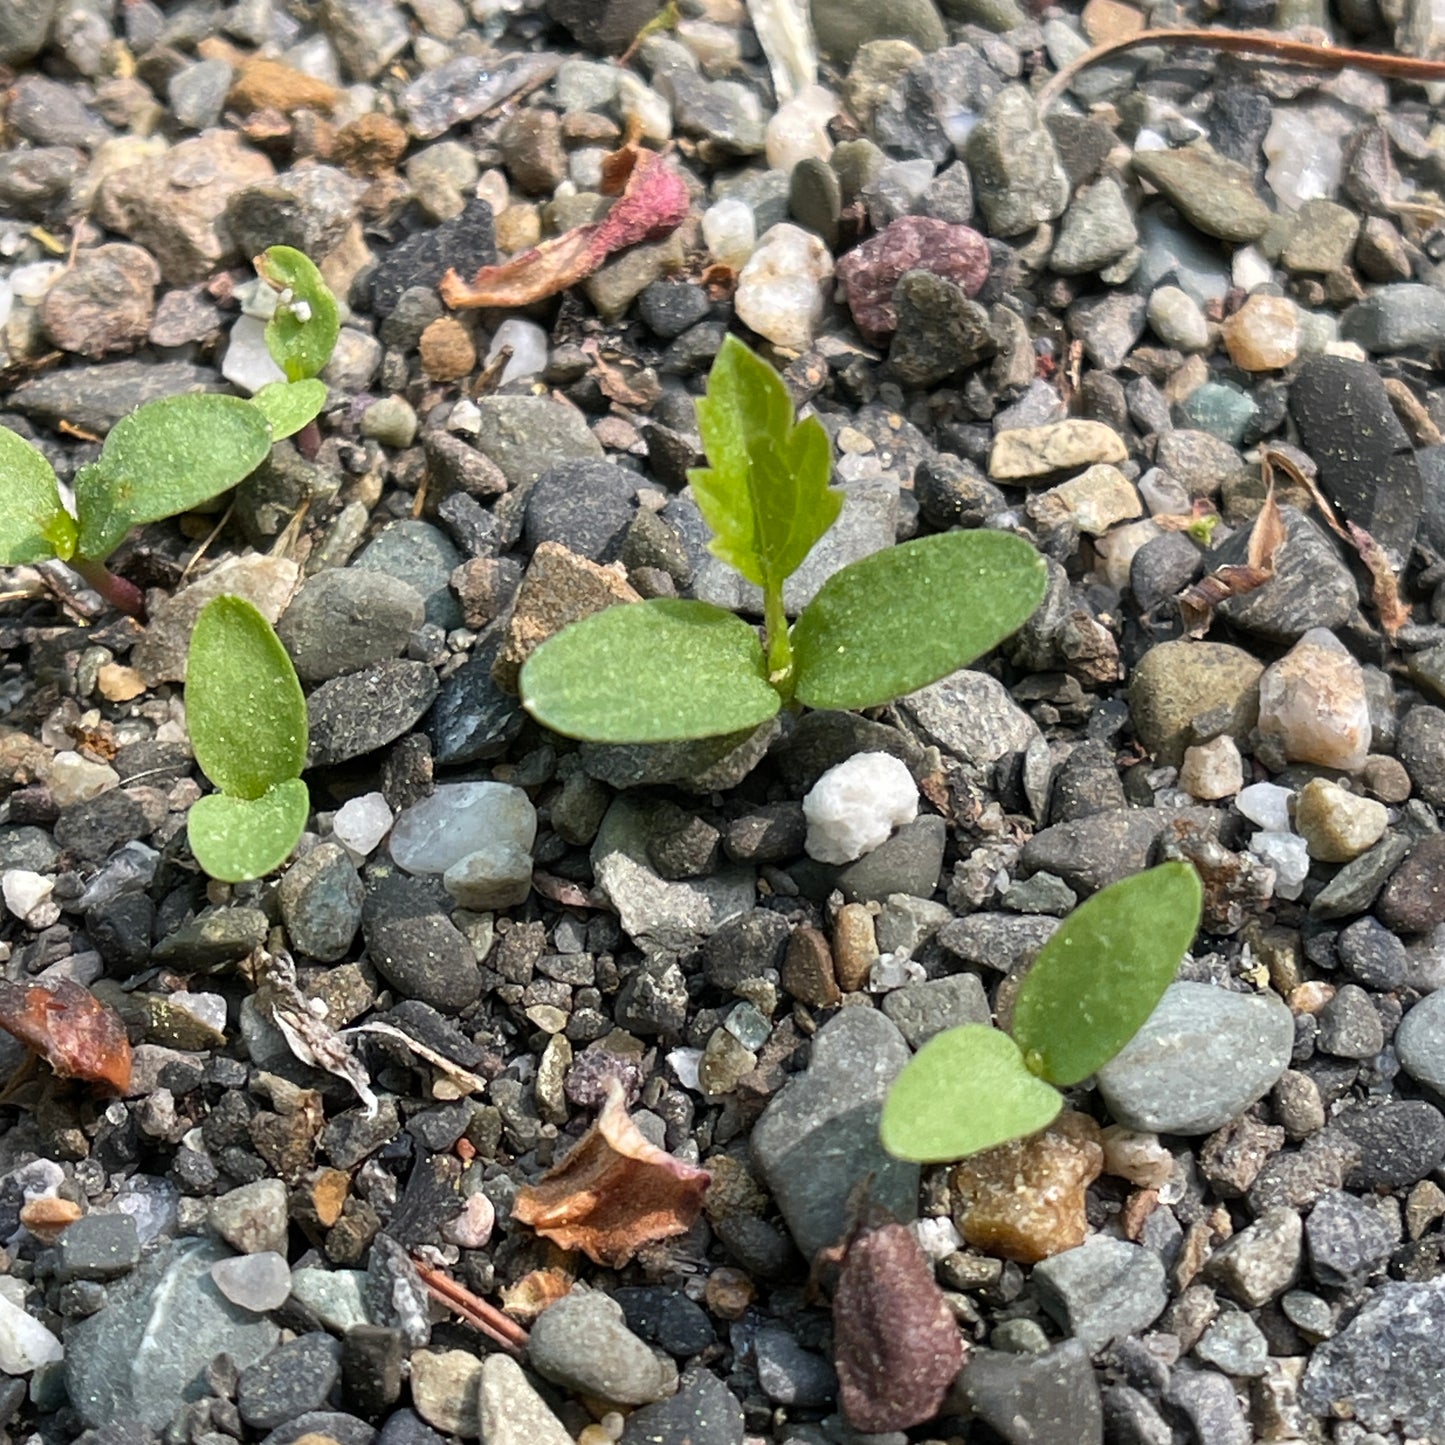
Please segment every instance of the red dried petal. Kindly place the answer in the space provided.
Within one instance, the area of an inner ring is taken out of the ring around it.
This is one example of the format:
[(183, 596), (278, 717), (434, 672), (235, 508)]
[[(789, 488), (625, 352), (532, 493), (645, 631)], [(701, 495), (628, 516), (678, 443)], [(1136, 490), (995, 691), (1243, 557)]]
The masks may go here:
[(965, 1359), (963, 1340), (928, 1262), (910, 1231), (898, 1223), (889, 1223), (863, 1232), (847, 1249), (833, 1301), (835, 1362), (842, 1411), (851, 1427), (866, 1434), (905, 1430), (936, 1417)]
[(892, 296), (900, 276), (911, 270), (926, 270), (958, 284), (970, 298), (981, 289), (989, 273), (990, 255), (986, 239), (968, 226), (920, 216), (906, 216), (897, 220), (840, 259), (836, 272), (844, 285), (850, 310), (858, 327), (874, 339), (895, 331), (898, 319)]
[(684, 181), (660, 154), (629, 146), (616, 154), (628, 156), (625, 190), (603, 220), (574, 228), (500, 264), (481, 268), (469, 284), (450, 270), (439, 286), (443, 300), (453, 308), (520, 306), (554, 295), (594, 273), (612, 253), (646, 240), (662, 238), (678, 228), (689, 214), (690, 198)]
[(630, 1261), (643, 1244), (684, 1233), (698, 1216), (712, 1175), (689, 1165), (649, 1143), (628, 1115), (622, 1088), (615, 1079), (609, 1082), (607, 1098), (596, 1122), (567, 1156), (535, 1186), (525, 1186), (514, 1200), (512, 1216), (566, 1249), (581, 1249), (597, 1263), (614, 1268)]
[(0, 1027), (43, 1056), (57, 1075), (106, 1085), (122, 1095), (130, 1085), (132, 1058), (125, 1027), (118, 1014), (76, 982), (62, 979), (50, 987), (0, 982)]

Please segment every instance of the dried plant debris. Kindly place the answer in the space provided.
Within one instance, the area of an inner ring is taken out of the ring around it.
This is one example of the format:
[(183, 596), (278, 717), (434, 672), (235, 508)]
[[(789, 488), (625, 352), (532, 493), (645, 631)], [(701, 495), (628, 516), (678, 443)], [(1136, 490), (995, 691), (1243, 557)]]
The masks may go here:
[(842, 1410), (849, 1424), (860, 1432), (881, 1433), (908, 1429), (937, 1415), (965, 1359), (963, 1339), (927, 1259), (909, 1228), (890, 1221), (863, 1227), (846, 1247), (833, 1300), (834, 1352)]
[(51, 985), (24, 985), (0, 980), (0, 1026), (44, 1058), (56, 1075), (103, 1085), (118, 1094), (124, 1094), (131, 1084), (132, 1054), (125, 1026), (119, 1015), (74, 980), (62, 979)]
[(644, 1244), (685, 1233), (698, 1216), (711, 1176), (708, 1171), (689, 1165), (649, 1142), (628, 1114), (621, 1085), (612, 1079), (600, 1115), (573, 1150), (535, 1185), (520, 1189), (513, 1206), (513, 1217), (566, 1249), (580, 1249), (597, 1263), (615, 1268), (630, 1261)]
[(663, 155), (631, 144), (614, 153), (604, 174), (604, 190), (622, 194), (603, 220), (579, 226), (499, 264), (481, 268), (468, 283), (451, 270), (439, 285), (443, 300), (453, 308), (524, 306), (559, 293), (596, 272), (612, 253), (647, 240), (661, 239), (677, 229), (688, 216), (689, 196), (685, 182)]
[(1178, 597), (1187, 635), (1194, 638), (1202, 638), (1210, 628), (1215, 608), (1228, 599), (1254, 591), (1273, 578), (1278, 553), (1286, 538), (1286, 528), (1271, 486), (1252, 528), (1246, 563), (1223, 565), (1183, 590)]

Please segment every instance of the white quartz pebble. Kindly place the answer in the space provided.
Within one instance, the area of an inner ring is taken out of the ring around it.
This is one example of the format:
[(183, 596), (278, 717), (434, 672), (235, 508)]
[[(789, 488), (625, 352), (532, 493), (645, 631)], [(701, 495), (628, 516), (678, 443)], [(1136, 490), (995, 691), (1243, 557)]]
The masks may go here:
[(881, 752), (861, 752), (825, 772), (802, 801), (807, 825), (805, 851), (818, 862), (839, 864), (853, 861), (881, 845), (897, 827), (912, 821), (917, 816), (918, 790), (910, 771), (899, 759)]

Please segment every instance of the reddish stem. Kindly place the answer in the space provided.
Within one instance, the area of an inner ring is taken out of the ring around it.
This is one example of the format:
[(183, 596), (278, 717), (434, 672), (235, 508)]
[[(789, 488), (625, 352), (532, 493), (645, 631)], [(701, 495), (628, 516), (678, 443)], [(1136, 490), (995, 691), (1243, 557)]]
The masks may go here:
[(146, 616), (144, 594), (135, 584), (113, 573), (101, 563), (93, 560), (74, 557), (68, 563), (92, 589), (118, 610), (140, 621), (144, 621)]

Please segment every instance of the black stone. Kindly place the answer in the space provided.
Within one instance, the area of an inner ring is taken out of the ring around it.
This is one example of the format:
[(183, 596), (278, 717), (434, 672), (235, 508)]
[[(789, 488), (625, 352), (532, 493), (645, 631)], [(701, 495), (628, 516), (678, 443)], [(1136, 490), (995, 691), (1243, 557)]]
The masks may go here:
[(947, 452), (926, 456), (919, 464), (914, 476), (914, 491), (922, 518), (933, 527), (943, 531), (956, 526), (967, 528), (977, 527), (1006, 508), (1007, 502), (1001, 490), (986, 478), (981, 470), (970, 461)]
[(493, 264), (496, 258), (492, 210), (486, 201), (470, 199), (461, 214), (432, 229), (417, 232), (396, 243), (381, 256), (370, 282), (372, 312), (384, 317), (394, 309), (403, 292), (413, 286), (435, 287), (452, 267), (466, 279), (480, 267)]
[(766, 969), (781, 969), (791, 931), (784, 918), (771, 910), (755, 909), (751, 912), (726, 921), (704, 944), (702, 952), (702, 972), (710, 984), (730, 993), (747, 979), (759, 977)]
[[(352, 1327), (342, 1339), (342, 1379), (346, 1398), (350, 1406), (368, 1416), (373, 1416), (395, 1403), (400, 1395), (404, 1349), (401, 1331), (395, 1327), (365, 1324)], [(387, 1430), (383, 1428), (382, 1441), (388, 1441)]]
[(140, 1243), (135, 1219), (128, 1214), (96, 1211), (86, 1215), (69, 1226), (62, 1234), (59, 1249), (60, 1262), (58, 1274), (61, 1281), (80, 1280), (107, 1281), (129, 1272), (140, 1260)]
[(582, 461), (563, 462), (540, 474), (527, 499), (523, 536), (524, 547), (529, 553), (544, 541), (556, 542), (596, 563), (614, 560), (637, 510), (636, 481), (631, 474), (608, 462)]
[(401, 659), (382, 663), (322, 683), (307, 699), (310, 735), (308, 766), (332, 765), (370, 753), (408, 732), (431, 706), (439, 691), (435, 671), (425, 663)]
[(92, 944), (111, 971), (118, 976), (127, 977), (145, 967), (150, 959), (155, 913), (154, 905), (147, 894), (136, 891), (121, 894), (93, 908), (86, 914), (85, 927)]
[(1445, 1114), (1425, 1101), (1411, 1100), (1350, 1107), (1338, 1114), (1325, 1133), (1342, 1135), (1359, 1149), (1360, 1160), (1347, 1175), (1343, 1183), (1351, 1189), (1393, 1189), (1412, 1186), (1445, 1160)]
[(691, 326), (703, 320), (712, 308), (706, 290), (700, 285), (683, 281), (657, 281), (644, 288), (637, 299), (638, 314), (653, 333), (670, 342)]
[(741, 1405), (724, 1383), (710, 1370), (699, 1367), (683, 1372), (678, 1392), (669, 1398), (634, 1411), (628, 1417), (618, 1445), (743, 1445), (745, 1424)]
[(1147, 612), (1175, 596), (1199, 575), (1203, 562), (1202, 550), (1184, 533), (1169, 532), (1150, 539), (1135, 553), (1130, 566), (1130, 588), (1141, 611)]
[(1403, 943), (1374, 918), (1367, 917), (1358, 920), (1340, 933), (1337, 943), (1338, 957), (1345, 969), (1360, 983), (1371, 989), (1387, 991), (1397, 988), (1405, 981), (1408, 959)]
[(1290, 409), (1299, 428), (1302, 444), (1319, 465), (1321, 490), (1346, 518), (1369, 531), (1376, 541), (1399, 558), (1408, 559), (1420, 519), (1425, 487), (1406, 432), (1395, 414), (1381, 376), (1370, 363), (1339, 357), (1316, 356), (1305, 359), (1290, 391)]
[(66, 852), (82, 863), (101, 864), (126, 843), (145, 837), (149, 832), (145, 812), (140, 803), (123, 790), (116, 788), (62, 810), (54, 829), (54, 841)]
[(254, 1429), (271, 1430), (305, 1412), (324, 1409), (341, 1378), (341, 1343), (324, 1333), (310, 1333), (282, 1345), (240, 1374), (236, 1399), (242, 1420)]
[(492, 668), (500, 648), (500, 636), (495, 634), (476, 645), (470, 659), (445, 680), (423, 725), (432, 745), (434, 761), (441, 766), (454, 766), (500, 755), (520, 730), (525, 720), (515, 697), (499, 688), (492, 678)]
[(363, 909), (362, 928), (370, 958), (380, 973), (405, 997), (417, 999), (441, 1011), (456, 1013), (476, 1002), (482, 982), (471, 945), (440, 908), (433, 892), (420, 881), (392, 874), (371, 882)]

